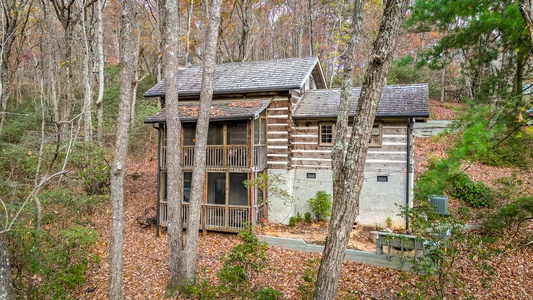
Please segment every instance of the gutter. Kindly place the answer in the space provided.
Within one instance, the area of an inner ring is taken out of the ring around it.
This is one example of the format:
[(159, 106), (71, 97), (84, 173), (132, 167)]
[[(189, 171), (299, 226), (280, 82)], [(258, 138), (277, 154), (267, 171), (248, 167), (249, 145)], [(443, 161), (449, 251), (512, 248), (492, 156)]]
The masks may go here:
[[(410, 175), (411, 171), (410, 169), (410, 165), (411, 151), (410, 153), (411, 146), (412, 118), (408, 118), (407, 127), (407, 135), (406, 164), (406, 190), (405, 192), (406, 196), (405, 201), (406, 209), (409, 208), (410, 190), (410, 184), (411, 180)], [(409, 229), (409, 219), (407, 215), (405, 217), (405, 226), (407, 232)]]
[(158, 131), (158, 162), (157, 183), (157, 187), (156, 208), (156, 238), (160, 237), (159, 236), (160, 230), (160, 205), (161, 185), (160, 179), (161, 177), (161, 159), (160, 155), (161, 151), (161, 130), (160, 125), (156, 126), (156, 124), (152, 124), (152, 127)]

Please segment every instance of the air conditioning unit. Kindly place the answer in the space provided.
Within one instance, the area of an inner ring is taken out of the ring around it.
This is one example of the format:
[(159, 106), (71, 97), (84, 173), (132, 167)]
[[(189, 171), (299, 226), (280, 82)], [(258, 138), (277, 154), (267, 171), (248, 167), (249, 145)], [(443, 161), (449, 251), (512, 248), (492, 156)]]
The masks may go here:
[(440, 215), (448, 216), (448, 197), (446, 196), (430, 195), (428, 198), (429, 204), (434, 207), (435, 207), (436, 213)]

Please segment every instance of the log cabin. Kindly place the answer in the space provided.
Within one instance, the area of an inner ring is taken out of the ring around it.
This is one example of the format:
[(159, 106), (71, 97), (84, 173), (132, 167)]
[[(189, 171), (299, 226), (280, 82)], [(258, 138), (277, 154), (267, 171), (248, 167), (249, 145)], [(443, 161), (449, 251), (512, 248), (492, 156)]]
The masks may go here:
[[(265, 221), (288, 224), (289, 217), (311, 211), (306, 201), (320, 191), (332, 193), (331, 159), (330, 155), (334, 138), (334, 129), (340, 95), (340, 89), (327, 89), (318, 57), (305, 57), (220, 64), (216, 65), (208, 136), (207, 159), (201, 226), (203, 230), (238, 232), (247, 224)], [(373, 130), (370, 148), (365, 166), (365, 180), (360, 201), (359, 224), (371, 226), (385, 223), (388, 217), (399, 227), (405, 221), (397, 216), (399, 209), (395, 204), (412, 205), (413, 173), (413, 122), (429, 117), (428, 84), (398, 86), (388, 86), (384, 89)], [(186, 227), (193, 164), (195, 128), (201, 84), (202, 66), (179, 69), (179, 113), (182, 124), (181, 145), (181, 162), (183, 178), (182, 218)], [(158, 97), (163, 109), (144, 120), (158, 131), (158, 170), (157, 225), (165, 227), (167, 223), (166, 205), (167, 197), (165, 83), (159, 82), (145, 93), (145, 97)], [(243, 182), (264, 175), (283, 179), (277, 188), (285, 191), (294, 201), (286, 201), (266, 188), (254, 187), (246, 188)], [(353, 118), (360, 89), (354, 88), (350, 113)]]

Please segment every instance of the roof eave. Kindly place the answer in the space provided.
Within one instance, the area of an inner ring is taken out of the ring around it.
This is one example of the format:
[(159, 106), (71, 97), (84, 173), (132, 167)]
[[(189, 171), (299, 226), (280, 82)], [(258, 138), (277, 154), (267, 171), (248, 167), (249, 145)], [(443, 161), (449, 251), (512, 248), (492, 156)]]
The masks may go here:
[[(379, 118), (428, 118), (430, 114), (421, 113), (417, 113), (415, 114), (377, 114), (376, 117)], [(292, 118), (295, 119), (299, 120), (306, 119), (326, 119), (337, 118), (338, 115), (293, 115)], [(349, 117), (355, 117), (355, 114), (349, 114)]]
[[(248, 115), (244, 115), (235, 117), (234, 116), (230, 117), (210, 117), (209, 121), (231, 121), (246, 120), (250, 120), (255, 118), (255, 114), (246, 114)], [(166, 123), (166, 119), (161, 119), (157, 120), (145, 120), (144, 123), (147, 124)], [(180, 118), (180, 122), (185, 123), (193, 123), (197, 122), (197, 118), (192, 118), (188, 117), (190, 118)]]
[[(213, 90), (213, 95), (219, 95), (240, 94), (254, 93), (271, 92), (282, 92), (287, 91), (294, 89), (300, 89), (301, 87), (297, 85), (290, 85), (288, 86), (275, 87), (273, 88), (269, 87), (254, 89), (239, 89), (217, 90)], [(199, 97), (200, 93), (196, 91), (183, 91), (178, 93), (178, 97), (190, 97), (195, 96)], [(165, 97), (165, 93), (145, 93), (143, 97)]]

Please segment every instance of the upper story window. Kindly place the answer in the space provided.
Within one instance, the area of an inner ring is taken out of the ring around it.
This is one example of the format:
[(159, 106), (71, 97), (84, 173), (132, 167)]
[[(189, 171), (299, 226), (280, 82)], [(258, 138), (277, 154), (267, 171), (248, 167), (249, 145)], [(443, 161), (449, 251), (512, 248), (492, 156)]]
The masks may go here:
[(323, 122), (325, 123), (320, 123), (319, 128), (319, 145), (326, 146), (332, 145), (333, 144), (334, 136), (334, 123), (332, 122)]

